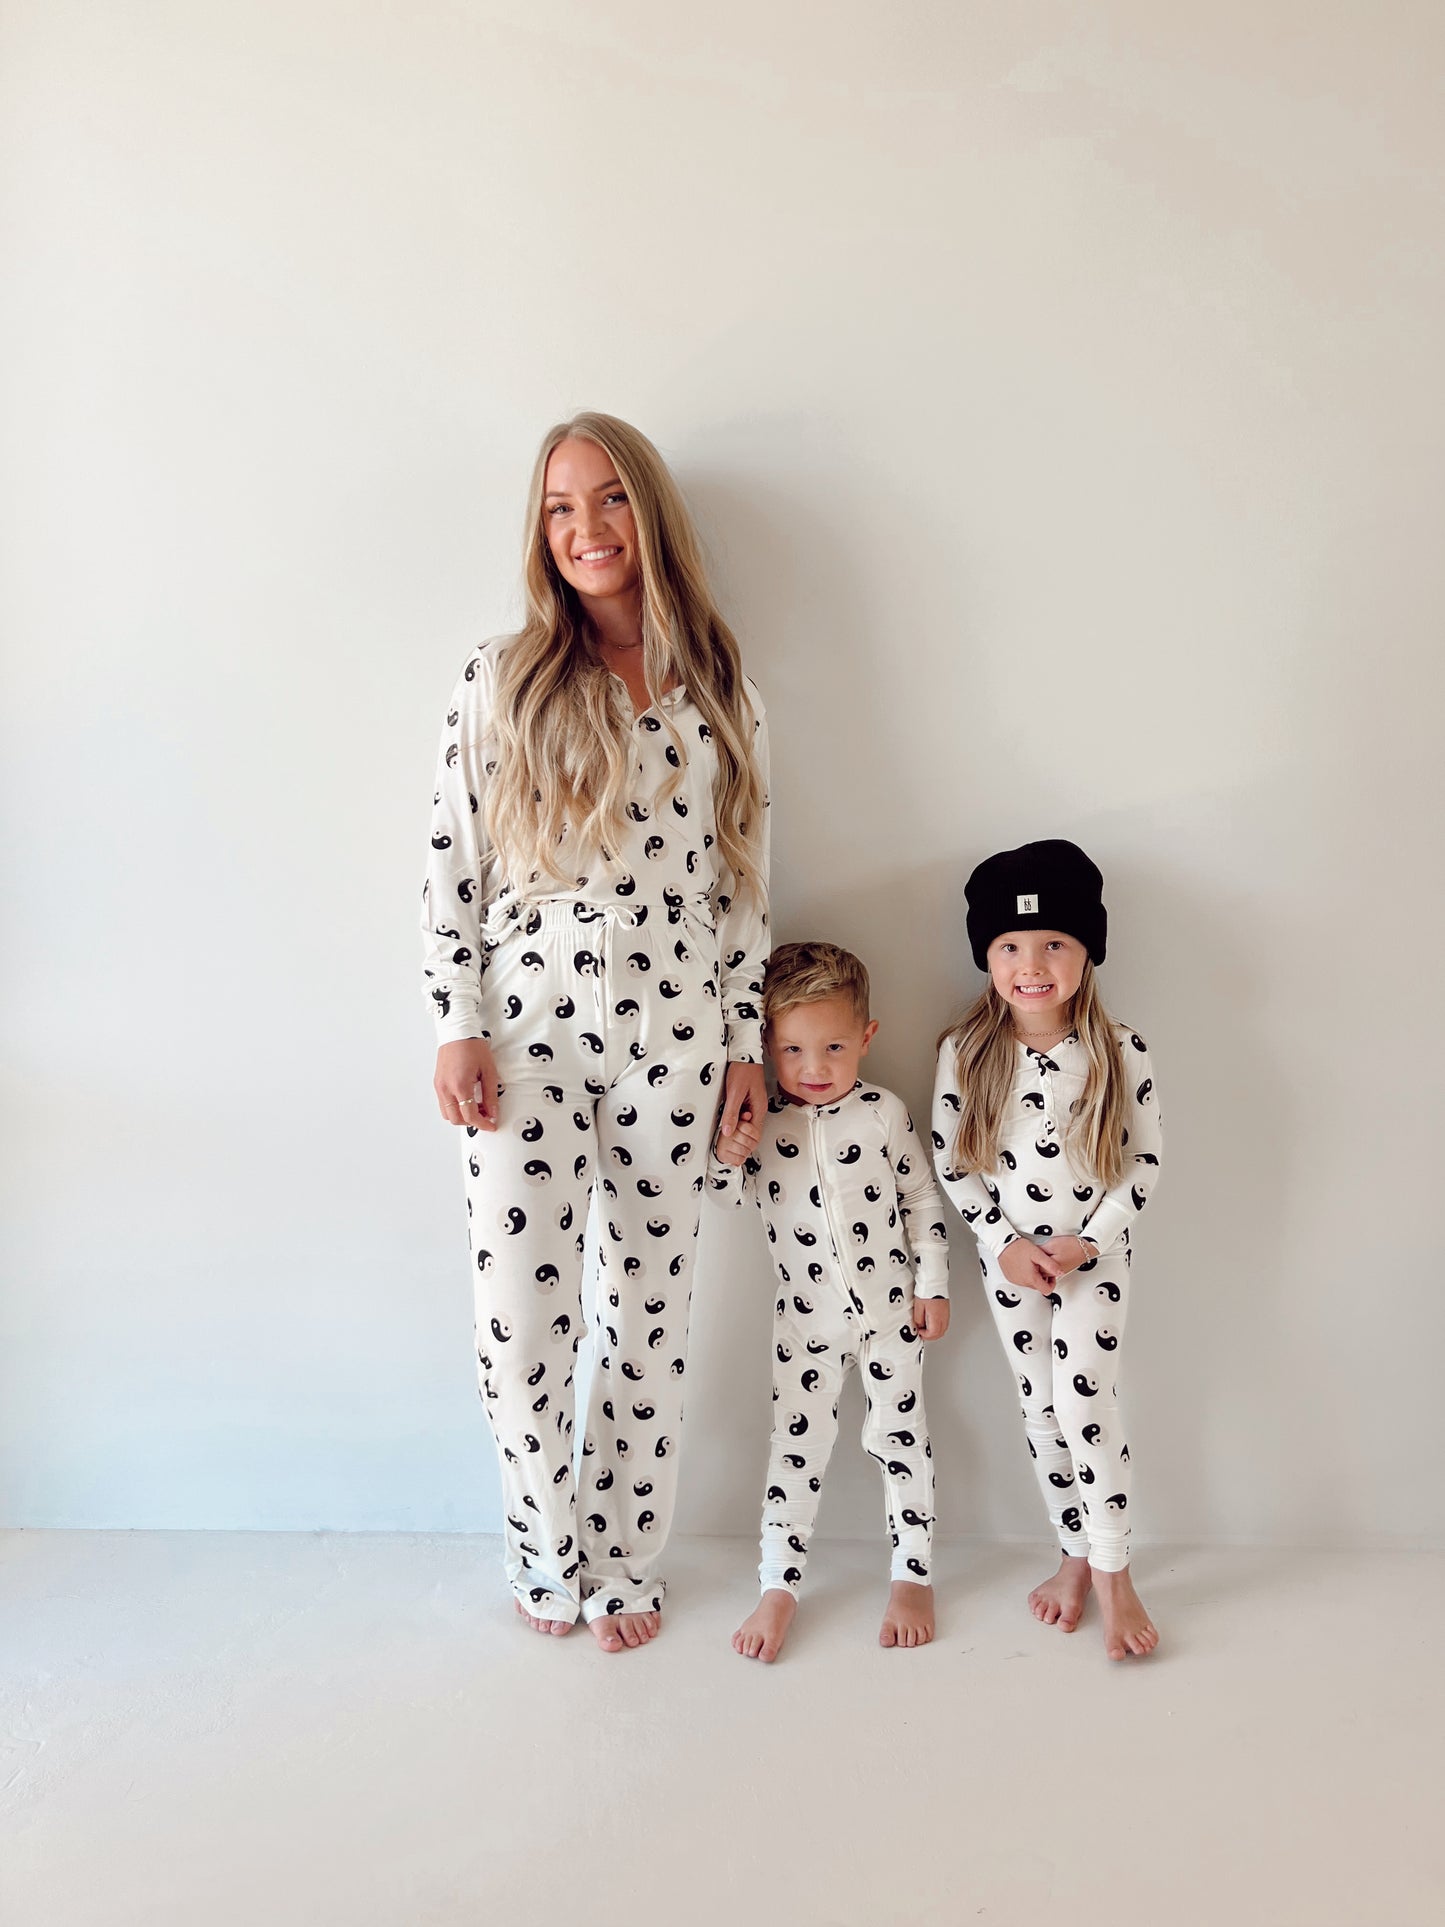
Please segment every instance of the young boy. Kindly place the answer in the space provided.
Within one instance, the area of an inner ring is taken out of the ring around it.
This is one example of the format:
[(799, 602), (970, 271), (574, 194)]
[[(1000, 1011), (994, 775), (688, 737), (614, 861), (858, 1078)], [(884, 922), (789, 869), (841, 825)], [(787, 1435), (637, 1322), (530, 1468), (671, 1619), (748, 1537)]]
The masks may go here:
[(824, 1474), (836, 1435), (839, 1393), (848, 1369), (858, 1368), (868, 1401), (861, 1442), (883, 1471), (893, 1561), (890, 1597), (879, 1636), (884, 1647), (914, 1647), (933, 1639), (934, 1609), (929, 1565), (933, 1514), (933, 1473), (921, 1389), (923, 1342), (942, 1337), (948, 1326), (946, 1230), (931, 1166), (901, 1099), (858, 1080), (858, 1066), (879, 1026), (870, 1016), (868, 974), (856, 956), (828, 943), (792, 943), (773, 951), (764, 977), (764, 1044), (779, 1084), (757, 1134), (748, 1126), (717, 1140), (707, 1179), (711, 1196), (735, 1204), (752, 1195), (762, 1212), (779, 1285), (774, 1324), (774, 1430), (763, 1508), (760, 1605), (732, 1637), (737, 1653), (770, 1662), (778, 1657), (792, 1621)]

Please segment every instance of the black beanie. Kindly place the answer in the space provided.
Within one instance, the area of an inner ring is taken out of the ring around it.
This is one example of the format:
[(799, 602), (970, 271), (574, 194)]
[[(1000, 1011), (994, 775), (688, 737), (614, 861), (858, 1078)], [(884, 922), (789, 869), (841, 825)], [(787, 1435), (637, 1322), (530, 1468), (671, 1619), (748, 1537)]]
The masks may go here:
[(966, 884), (967, 930), (977, 968), (987, 970), (987, 949), (993, 940), (1009, 930), (1054, 929), (1081, 941), (1095, 965), (1102, 964), (1106, 955), (1107, 915), (1102, 899), (1102, 873), (1078, 846), (1066, 840), (1043, 840), (991, 856), (976, 867)]

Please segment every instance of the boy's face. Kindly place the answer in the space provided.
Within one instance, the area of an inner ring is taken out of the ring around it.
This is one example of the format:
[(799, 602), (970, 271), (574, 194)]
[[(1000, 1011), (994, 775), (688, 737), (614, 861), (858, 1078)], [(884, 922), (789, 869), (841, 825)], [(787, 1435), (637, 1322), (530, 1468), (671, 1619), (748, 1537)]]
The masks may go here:
[(815, 1105), (833, 1103), (849, 1093), (857, 1079), (858, 1065), (878, 1027), (876, 1020), (859, 1018), (850, 997), (839, 995), (789, 1008), (767, 1024), (763, 1038), (782, 1091), (797, 1102)]

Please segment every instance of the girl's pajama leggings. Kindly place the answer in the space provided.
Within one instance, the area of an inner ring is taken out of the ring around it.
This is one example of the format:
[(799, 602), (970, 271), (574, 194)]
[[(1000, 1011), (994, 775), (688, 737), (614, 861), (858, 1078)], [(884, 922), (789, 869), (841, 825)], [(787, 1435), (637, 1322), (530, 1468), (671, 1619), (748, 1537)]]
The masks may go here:
[[(723, 1082), (724, 1050), (713, 934), (686, 916), (568, 903), (523, 907), (489, 954), (481, 1010), (501, 1083), (499, 1129), (463, 1133), (481, 1394), (499, 1453), (506, 1514), (506, 1566), (514, 1596), (536, 1618), (567, 1620), (658, 1609), (665, 1589), (656, 1568), (673, 1516), (693, 1265), (703, 1178)], [(600, 1265), (596, 1327), (597, 1355), (578, 1472), (574, 1467), (574, 1362), (581, 1339), (584, 1235), (593, 1186), (597, 1187)]]
[(1123, 1242), (1065, 1278), (1046, 1296), (1011, 1285), (998, 1269), (997, 1260), (980, 1246), (980, 1256), (990, 1308), (1019, 1386), (1026, 1437), (1051, 1523), (1066, 1554), (1086, 1557), (1098, 1571), (1120, 1571), (1129, 1563), (1130, 1456), (1118, 1402), (1119, 1367), (1128, 1306), (1129, 1251)]

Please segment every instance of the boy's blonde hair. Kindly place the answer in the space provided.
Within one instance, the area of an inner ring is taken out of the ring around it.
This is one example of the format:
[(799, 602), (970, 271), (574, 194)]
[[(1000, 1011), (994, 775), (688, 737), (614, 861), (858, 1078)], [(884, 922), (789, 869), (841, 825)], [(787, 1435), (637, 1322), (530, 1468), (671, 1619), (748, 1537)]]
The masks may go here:
[[(1000, 1164), (999, 1134), (1015, 1071), (1017, 1035), (1008, 1006), (989, 981), (975, 1003), (937, 1041), (954, 1049), (954, 1079), (962, 1101), (958, 1128), (949, 1156), (959, 1173), (993, 1173)], [(1084, 1088), (1065, 1131), (1083, 1167), (1107, 1191), (1120, 1182), (1127, 1167), (1124, 1150), (1129, 1094), (1117, 1036), (1100, 996), (1092, 961), (1086, 961), (1071, 1012), (1072, 1023), (1088, 1060)]]
[(777, 946), (770, 955), (765, 970), (763, 989), (763, 1024), (770, 1024), (788, 1009), (838, 996), (847, 996), (860, 1023), (867, 1024), (870, 1016), (870, 988), (868, 972), (860, 959), (844, 948), (825, 942), (795, 942)]

